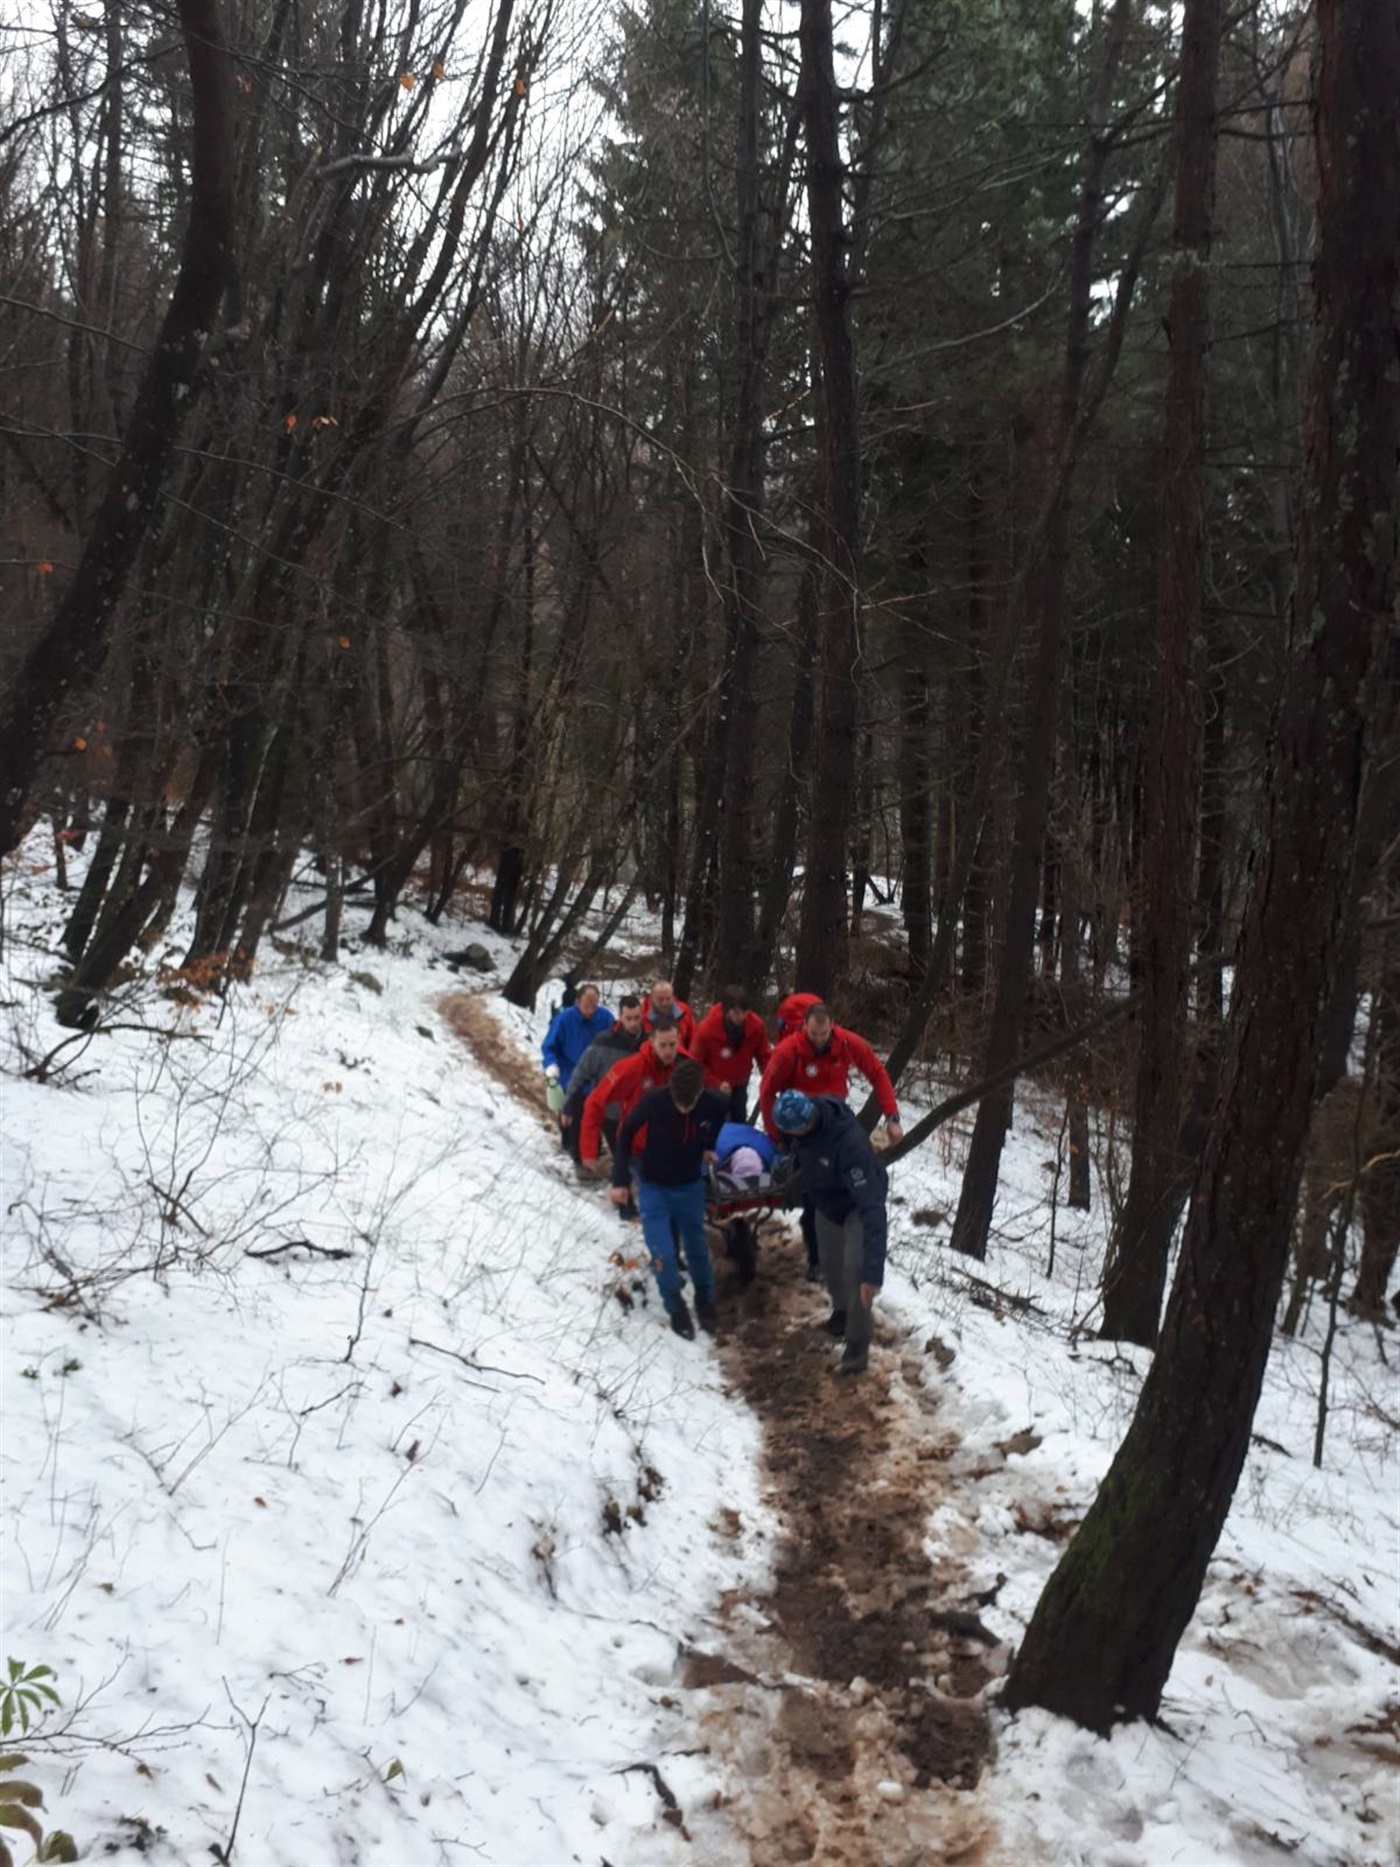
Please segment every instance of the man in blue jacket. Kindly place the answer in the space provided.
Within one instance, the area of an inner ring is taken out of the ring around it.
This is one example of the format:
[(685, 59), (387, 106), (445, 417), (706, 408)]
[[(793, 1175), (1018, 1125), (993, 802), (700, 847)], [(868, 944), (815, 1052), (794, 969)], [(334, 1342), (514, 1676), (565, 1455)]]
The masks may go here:
[(575, 1068), (591, 1044), (615, 1023), (613, 1012), (600, 1006), (600, 994), (596, 984), (586, 983), (579, 986), (574, 1002), (558, 1011), (552, 1019), (542, 1046), (542, 1058), (547, 1078), (552, 1082), (567, 1086)]
[(873, 1329), (873, 1300), (883, 1281), (887, 1234), (887, 1174), (853, 1110), (835, 1096), (811, 1096), (789, 1088), (778, 1095), (773, 1105), (772, 1124), (788, 1139), (801, 1172), (803, 1191), (815, 1210), (820, 1262), (834, 1309), (825, 1327), (835, 1338), (845, 1337), (845, 1349), (838, 1373), (855, 1376), (867, 1370)]

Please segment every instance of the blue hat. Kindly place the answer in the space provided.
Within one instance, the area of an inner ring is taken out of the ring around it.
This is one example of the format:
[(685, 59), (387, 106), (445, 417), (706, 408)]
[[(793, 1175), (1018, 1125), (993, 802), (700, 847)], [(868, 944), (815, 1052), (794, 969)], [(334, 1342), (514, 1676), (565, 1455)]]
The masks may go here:
[(815, 1102), (800, 1090), (786, 1089), (777, 1096), (773, 1108), (773, 1120), (776, 1127), (784, 1133), (796, 1133), (804, 1131), (813, 1123), (817, 1112)]

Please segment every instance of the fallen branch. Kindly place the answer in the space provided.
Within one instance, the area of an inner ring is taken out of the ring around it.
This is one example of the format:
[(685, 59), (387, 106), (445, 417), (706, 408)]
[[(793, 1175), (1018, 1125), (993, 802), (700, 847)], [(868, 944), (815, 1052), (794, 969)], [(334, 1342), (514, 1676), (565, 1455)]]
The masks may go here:
[(678, 1800), (656, 1765), (649, 1763), (636, 1763), (619, 1767), (614, 1774), (642, 1773), (650, 1776), (664, 1808), (663, 1820), (680, 1831), (689, 1840)]
[(347, 1260), (353, 1257), (353, 1252), (346, 1248), (321, 1247), (309, 1240), (303, 1238), (286, 1241), (266, 1248), (246, 1248), (245, 1257), (260, 1259), (269, 1259), (283, 1252), (302, 1248), (315, 1255), (334, 1260)]
[(541, 1385), (545, 1384), (543, 1378), (527, 1372), (509, 1370), (485, 1364), (441, 1345), (410, 1336), (409, 1346), (426, 1348), (450, 1356), (476, 1372), (489, 1372), (508, 1378), (531, 1380)]
[(1000, 1306), (1019, 1313), (1047, 1314), (1047, 1312), (1031, 1298), (999, 1288), (975, 1277), (968, 1277), (967, 1288), (972, 1301), (983, 1307)]
[(882, 1158), (886, 1165), (893, 1164), (923, 1142), (949, 1119), (1021, 1076), (1078, 1047), (1091, 1036), (1132, 1015), (1137, 1008), (1139, 997), (1135, 994), (1106, 1006), (1089, 1020), (1039, 1048), (1018, 1058), (1000, 1070), (946, 1099), (927, 1114), (895, 1145), (884, 1151)]

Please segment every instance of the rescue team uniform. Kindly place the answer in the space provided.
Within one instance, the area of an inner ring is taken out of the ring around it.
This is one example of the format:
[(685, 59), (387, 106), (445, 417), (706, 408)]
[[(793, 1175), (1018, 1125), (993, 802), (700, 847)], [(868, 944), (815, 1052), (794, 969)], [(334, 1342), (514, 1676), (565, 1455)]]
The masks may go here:
[(778, 1006), (777, 1013), (780, 1040), (801, 1031), (808, 1011), (814, 1006), (823, 1002), (818, 994), (795, 992), (786, 997)]
[[(648, 1041), (635, 1055), (622, 1059), (610, 1069), (588, 1096), (583, 1109), (579, 1146), (580, 1160), (587, 1165), (597, 1160), (604, 1122), (609, 1105), (618, 1104), (620, 1126), (640, 1099), (651, 1090), (668, 1086), (675, 1064), (663, 1064)], [(635, 1137), (632, 1144), (634, 1151), (641, 1151)]]
[(870, 1045), (856, 1033), (835, 1025), (825, 1050), (817, 1051), (804, 1029), (781, 1040), (774, 1050), (760, 1086), (760, 1106), (763, 1123), (770, 1133), (777, 1133), (772, 1120), (773, 1102), (781, 1091), (792, 1087), (811, 1097), (834, 1096), (844, 1100), (848, 1097), (850, 1073), (853, 1069), (870, 1083), (885, 1119), (898, 1122), (898, 1104), (887, 1070)]
[(744, 1014), (742, 1033), (737, 1042), (725, 1019), (723, 1004), (715, 1004), (696, 1028), (690, 1052), (703, 1069), (707, 1086), (722, 1090), (730, 1097), (730, 1120), (744, 1122), (747, 1110), (747, 1089), (754, 1064), (762, 1072), (770, 1061), (772, 1050), (762, 1018), (750, 1010)]
[[(676, 997), (667, 1014), (674, 1017), (678, 1031), (681, 1051), (689, 1052), (696, 1028), (694, 1017), (688, 1004)], [(644, 1033), (650, 1034), (654, 1014), (648, 993), (642, 1000), (642, 1021)]]

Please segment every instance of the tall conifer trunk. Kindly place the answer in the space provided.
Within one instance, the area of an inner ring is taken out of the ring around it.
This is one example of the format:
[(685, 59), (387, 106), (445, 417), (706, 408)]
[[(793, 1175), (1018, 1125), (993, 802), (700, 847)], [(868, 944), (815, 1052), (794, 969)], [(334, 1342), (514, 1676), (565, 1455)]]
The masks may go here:
[(1120, 1718), (1156, 1716), (1180, 1637), (1191, 1617), (1242, 1469), (1273, 1331), (1327, 1022), (1358, 904), (1357, 867), (1377, 803), (1368, 786), (1394, 780), (1378, 766), (1382, 658), (1400, 590), (1395, 523), (1395, 465), (1400, 439), (1400, 249), (1376, 233), (1400, 216), (1400, 151), (1393, 106), (1400, 89), (1400, 16), (1395, 8), (1319, 0), (1317, 113), (1319, 232), (1314, 274), (1317, 338), (1308, 399), (1306, 486), (1300, 506), (1293, 649), (1272, 739), (1260, 843), (1244, 915), (1219, 1088), (1156, 1357), (1127, 1436), (1086, 1518), (1043, 1594), (1007, 1684), (1008, 1706), (1042, 1705), (1101, 1732)]
[(845, 971), (848, 935), (846, 872), (856, 790), (861, 649), (859, 621), (859, 444), (855, 350), (849, 312), (850, 289), (830, 0), (802, 0), (800, 21), (801, 89), (808, 155), (807, 194), (811, 238), (813, 302), (820, 370), (818, 421), (824, 566), (817, 753), (796, 961), (797, 978), (804, 988), (831, 996)]
[(1193, 669), (1204, 628), (1207, 577), (1204, 472), (1206, 370), (1209, 345), (1209, 261), (1213, 222), (1216, 131), (1215, 98), (1220, 36), (1220, 0), (1187, 0), (1175, 121), (1175, 268), (1167, 320), (1169, 348), (1162, 475), (1157, 617), (1151, 712), (1143, 765), (1143, 824), (1135, 939), (1141, 994), (1130, 1180), (1111, 1248), (1104, 1293), (1103, 1336), (1149, 1346), (1155, 1341), (1178, 1203), (1175, 1194), (1182, 1175), (1176, 1147), (1183, 1106), (1184, 1025), (1192, 914), (1192, 865), (1199, 756)]

